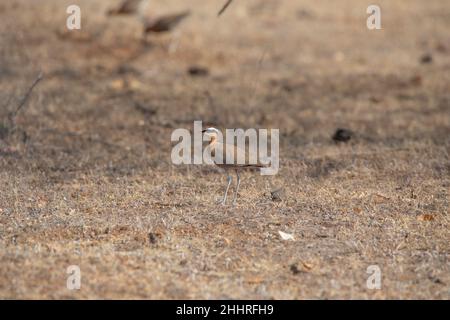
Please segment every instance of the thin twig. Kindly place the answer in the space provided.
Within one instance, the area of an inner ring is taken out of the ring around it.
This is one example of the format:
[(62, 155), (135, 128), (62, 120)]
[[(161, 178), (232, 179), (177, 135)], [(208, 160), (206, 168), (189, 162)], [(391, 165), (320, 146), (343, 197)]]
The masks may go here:
[(219, 11), (217, 16), (220, 16), (227, 8), (229, 6), (233, 0), (228, 0), (225, 4), (220, 11)]
[(26, 93), (21, 100), (18, 106), (15, 111), (11, 114), (11, 119), (13, 123), (15, 122), (15, 118), (18, 113), (23, 107), (26, 103), (30, 96), (32, 91), (37, 84), (43, 79), (43, 74), (41, 71), (35, 80)]

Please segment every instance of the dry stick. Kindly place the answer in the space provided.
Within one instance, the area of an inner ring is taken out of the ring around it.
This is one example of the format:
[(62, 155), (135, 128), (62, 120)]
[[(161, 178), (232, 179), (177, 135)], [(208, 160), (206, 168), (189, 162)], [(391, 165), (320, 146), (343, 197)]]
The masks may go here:
[(15, 125), (15, 119), (18, 113), (23, 107), (26, 103), (30, 96), (32, 91), (37, 84), (43, 79), (43, 74), (41, 71), (31, 86), (23, 97), (15, 111), (12, 113), (10, 118), (13, 124), (14, 127)]
[(267, 50), (267, 46), (262, 53), (260, 58), (258, 62), (258, 68), (256, 72), (256, 76), (253, 83), (253, 91), (250, 95), (249, 103), (249, 107), (252, 108), (255, 104), (257, 94), (258, 84), (258, 83), (260, 79), (260, 75), (262, 67), (262, 65), (268, 49)]
[(228, 0), (225, 4), (220, 11), (219, 11), (217, 16), (220, 16), (227, 8), (229, 6), (233, 0)]

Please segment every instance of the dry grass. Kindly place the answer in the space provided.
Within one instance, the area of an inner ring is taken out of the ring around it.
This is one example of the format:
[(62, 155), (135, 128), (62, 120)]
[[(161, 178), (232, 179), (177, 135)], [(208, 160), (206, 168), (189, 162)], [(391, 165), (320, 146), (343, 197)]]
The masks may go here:
[[(339, 298), (449, 298), (449, 238), (450, 56), (448, 0), (381, 1), (383, 31), (368, 31), (365, 26), (365, 4), (356, 0), (332, 2), (272, 0), (235, 1), (219, 19), (215, 16), (223, 1), (189, 1), (193, 15), (173, 34), (151, 38), (147, 45), (141, 44), (139, 23), (133, 18), (106, 19), (104, 14), (111, 1), (76, 1), (83, 9), (83, 32), (65, 33), (65, 7), (74, 1), (10, 1), (0, 4), (0, 96), (2, 117), (14, 106), (41, 68), (46, 76), (16, 119), (20, 130), (0, 143), (0, 298), (254, 298), (258, 299)], [(177, 127), (191, 128), (195, 119), (221, 127), (281, 128), (281, 170), (276, 177), (263, 177), (245, 174), (237, 207), (221, 207), (214, 203), (223, 193), (225, 177), (210, 167), (174, 167), (170, 161), (170, 133)], [(76, 264), (82, 269), (82, 288), (78, 291), (66, 290), (66, 267)], [(382, 269), (382, 290), (366, 289), (367, 266), (377, 264)], [(356, 137), (347, 144), (336, 145), (330, 138), (338, 126), (356, 131)], [(157, 12), (182, 11), (188, 5), (183, 1), (154, 1)], [(186, 71), (193, 65), (209, 68), (209, 76), (191, 77)], [(282, 187), (282, 202), (271, 201), (270, 191)], [(292, 233), (296, 241), (281, 241), (278, 231)], [(422, 54), (432, 54), (432, 63), (420, 64)]]

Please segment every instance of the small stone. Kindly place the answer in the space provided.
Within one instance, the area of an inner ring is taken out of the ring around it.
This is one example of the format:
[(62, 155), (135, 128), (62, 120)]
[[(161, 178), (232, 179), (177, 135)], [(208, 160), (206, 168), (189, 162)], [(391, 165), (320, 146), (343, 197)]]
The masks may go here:
[(282, 201), (282, 197), (284, 193), (284, 190), (281, 188), (271, 191), (271, 200), (275, 202), (280, 202)]
[(209, 71), (206, 67), (196, 66), (190, 66), (188, 70), (189, 75), (194, 76), (205, 76), (209, 75)]
[(296, 275), (302, 272), (298, 267), (297, 264), (292, 264), (290, 267), (290, 271), (295, 275)]
[(354, 133), (350, 130), (341, 128), (338, 128), (334, 134), (332, 138), (335, 142), (347, 142), (352, 138), (353, 134)]
[(158, 242), (158, 240), (160, 237), (160, 235), (152, 232), (149, 232), (148, 234), (148, 238), (149, 244), (154, 245)]
[(431, 54), (425, 54), (420, 58), (420, 62), (423, 64), (428, 64), (432, 62), (433, 60), (433, 58)]

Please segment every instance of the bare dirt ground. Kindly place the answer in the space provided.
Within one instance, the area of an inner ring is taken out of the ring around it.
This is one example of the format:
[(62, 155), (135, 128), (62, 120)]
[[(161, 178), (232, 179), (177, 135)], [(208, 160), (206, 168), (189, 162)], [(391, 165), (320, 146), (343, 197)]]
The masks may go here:
[[(382, 30), (368, 31), (366, 24), (368, 2), (358, 0), (322, 1), (254, 0), (234, 2), (219, 19), (216, 14), (225, 1), (153, 1), (151, 7), (157, 15), (191, 9), (191, 16), (170, 34), (151, 36), (143, 44), (140, 23), (136, 16), (108, 18), (104, 12), (116, 2), (103, 0), (67, 1), (6, 0), (0, 3), (0, 95), (2, 118), (0, 148), (0, 298), (200, 298), (311, 299), (359, 298), (450, 299), (449, 241), (450, 135), (450, 7), (448, 0), (377, 1), (382, 9)], [(236, 207), (216, 205), (225, 188), (225, 175), (209, 166), (172, 166), (170, 133), (177, 128), (192, 129), (194, 119), (221, 128), (280, 128), (280, 172), (274, 177), (245, 173)], [(16, 118), (16, 130), (11, 134), (7, 118), (41, 69), (45, 74)], [(66, 6), (75, 3), (82, 7), (82, 31), (66, 31)], [(367, 266), (379, 265), (383, 279), (380, 291), (366, 288)], [(81, 290), (66, 289), (66, 268), (77, 264), (81, 270)], [(350, 142), (337, 144), (330, 138), (339, 126), (356, 132)], [(187, 70), (194, 65), (208, 69), (208, 75), (190, 75)], [(282, 187), (281, 201), (273, 201), (271, 191)], [(280, 239), (279, 230), (294, 235), (294, 241)]]

